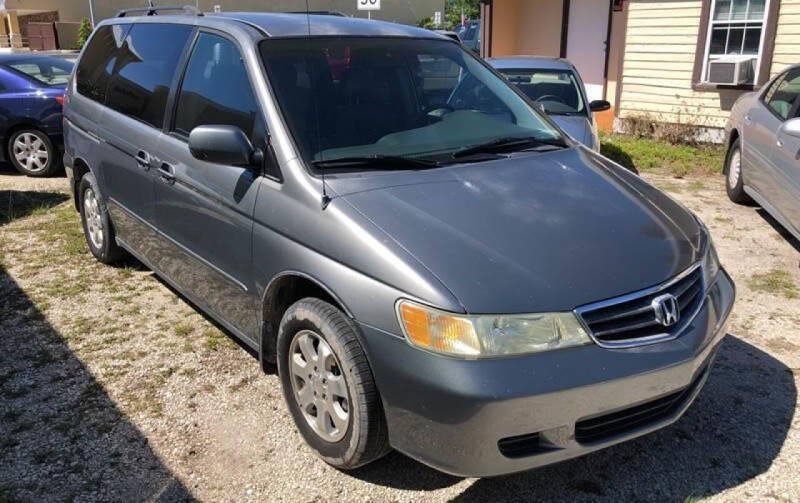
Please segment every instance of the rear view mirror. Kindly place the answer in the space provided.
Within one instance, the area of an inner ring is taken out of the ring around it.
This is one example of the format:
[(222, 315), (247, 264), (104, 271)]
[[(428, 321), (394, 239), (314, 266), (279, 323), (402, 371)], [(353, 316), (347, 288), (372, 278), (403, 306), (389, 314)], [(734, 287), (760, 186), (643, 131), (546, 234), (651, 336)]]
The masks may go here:
[(800, 138), (800, 118), (795, 118), (787, 121), (781, 126), (781, 131), (785, 134), (796, 138)]
[(590, 102), (589, 109), (593, 112), (597, 112), (609, 110), (611, 106), (609, 102), (605, 100), (595, 100)]
[(241, 129), (237, 127), (228, 125), (204, 125), (193, 128), (189, 136), (189, 149), (193, 157), (204, 161), (221, 164), (240, 166), (245, 166), (257, 161), (259, 154)]

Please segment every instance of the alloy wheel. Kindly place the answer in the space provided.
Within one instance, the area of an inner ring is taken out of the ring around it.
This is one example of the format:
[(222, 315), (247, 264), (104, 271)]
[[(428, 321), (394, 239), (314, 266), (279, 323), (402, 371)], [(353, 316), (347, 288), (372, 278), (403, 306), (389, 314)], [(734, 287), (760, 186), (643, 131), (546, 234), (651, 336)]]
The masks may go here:
[(15, 159), (22, 167), (30, 172), (35, 173), (44, 171), (47, 167), (50, 155), (44, 140), (37, 134), (33, 132), (25, 132), (16, 137), (12, 146), (13, 155)]
[(84, 193), (83, 205), (84, 209), (84, 217), (86, 221), (87, 233), (94, 247), (98, 250), (102, 248), (104, 239), (103, 230), (102, 219), (98, 201), (93, 189), (87, 188)]
[(289, 364), (293, 396), (309, 426), (325, 441), (336, 442), (342, 439), (347, 431), (350, 415), (350, 406), (346, 382), (338, 360), (328, 343), (316, 333), (310, 330), (301, 330), (293, 338), (289, 352)]

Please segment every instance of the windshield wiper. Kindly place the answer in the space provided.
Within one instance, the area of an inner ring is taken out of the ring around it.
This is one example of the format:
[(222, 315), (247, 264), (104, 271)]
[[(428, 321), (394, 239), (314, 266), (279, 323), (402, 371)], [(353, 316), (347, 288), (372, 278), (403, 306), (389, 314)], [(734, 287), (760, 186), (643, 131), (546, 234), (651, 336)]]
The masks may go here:
[(533, 147), (544, 146), (552, 146), (564, 148), (568, 146), (562, 139), (555, 139), (535, 137), (505, 137), (496, 139), (485, 143), (472, 146), (453, 152), (452, 157), (457, 158), (468, 156), (478, 153), (490, 153), (520, 150)]
[(420, 169), (428, 169), (438, 167), (439, 163), (434, 161), (409, 157), (389, 155), (376, 154), (369, 156), (345, 157), (326, 160), (317, 160), (310, 162), (314, 167), (321, 168), (375, 167), (381, 170), (397, 170)]

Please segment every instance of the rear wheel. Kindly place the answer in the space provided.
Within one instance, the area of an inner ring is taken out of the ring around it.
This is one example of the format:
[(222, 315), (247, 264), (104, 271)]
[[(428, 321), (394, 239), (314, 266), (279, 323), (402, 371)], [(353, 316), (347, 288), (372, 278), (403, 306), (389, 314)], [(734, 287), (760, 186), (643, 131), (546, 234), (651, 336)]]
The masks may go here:
[(726, 188), (729, 199), (734, 202), (740, 204), (752, 203), (752, 199), (748, 196), (744, 190), (742, 168), (741, 144), (738, 137), (731, 145), (727, 153), (725, 169), (726, 177)]
[(339, 469), (353, 469), (377, 459), (389, 452), (386, 424), (380, 399), (369, 364), (356, 334), (357, 328), (350, 319), (332, 305), (319, 299), (305, 298), (289, 307), (283, 317), (278, 332), (278, 369), (287, 405), (300, 432), (311, 447), (323, 460)]
[(88, 247), (97, 260), (106, 264), (115, 263), (125, 256), (124, 251), (117, 245), (113, 228), (104, 202), (102, 198), (93, 173), (86, 173), (81, 179), (79, 185), (80, 211), (83, 228)]
[(27, 176), (36, 177), (43, 177), (52, 175), (59, 169), (60, 163), (57, 157), (57, 152), (48, 136), (41, 131), (34, 129), (24, 129), (14, 132), (10, 137), (8, 146), (9, 158), (16, 169)]

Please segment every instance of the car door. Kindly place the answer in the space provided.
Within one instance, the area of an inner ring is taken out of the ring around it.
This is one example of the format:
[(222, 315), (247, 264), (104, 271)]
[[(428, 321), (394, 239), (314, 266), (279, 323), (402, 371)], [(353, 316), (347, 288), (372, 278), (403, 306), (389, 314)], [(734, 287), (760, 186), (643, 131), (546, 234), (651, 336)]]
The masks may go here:
[(777, 130), (789, 112), (790, 103), (785, 103), (785, 98), (778, 90), (786, 79), (786, 73), (776, 78), (767, 88), (763, 94), (753, 101), (750, 109), (746, 111), (742, 119), (741, 131), (742, 143), (742, 163), (746, 184), (754, 189), (767, 200), (772, 201), (779, 197), (779, 187), (775, 185), (775, 172), (772, 160), (772, 152), (775, 146)]
[(164, 238), (158, 266), (195, 300), (246, 336), (254, 338), (258, 332), (258, 311), (255, 306), (254, 285), (252, 278), (252, 215), (258, 188), (259, 167), (222, 165), (198, 160), (191, 155), (188, 146), (188, 137), (193, 128), (201, 125), (220, 124), (238, 126), (257, 148), (265, 148), (266, 131), (239, 47), (233, 40), (220, 33), (202, 30), (198, 34), (186, 66), (183, 78), (175, 97), (174, 116), (167, 134), (162, 137), (159, 148), (159, 178), (156, 183), (156, 209), (158, 230)]
[[(773, 147), (771, 157), (776, 179), (775, 183), (780, 189), (777, 199), (772, 203), (795, 230), (800, 232), (800, 139), (786, 134), (780, 126), (776, 131), (776, 141)], [(786, 120), (790, 120), (800, 116), (800, 67), (789, 72), (779, 91), (785, 100), (792, 100)]]
[(154, 185), (155, 175), (153, 153), (161, 133), (170, 85), (175, 76), (175, 69), (194, 28), (188, 25), (141, 23), (131, 26), (116, 52), (103, 64), (110, 74), (105, 97), (106, 108), (95, 127), (97, 134), (103, 141), (98, 144), (101, 173), (104, 180), (108, 206), (118, 238), (144, 261), (152, 261), (155, 219), (154, 204)]

